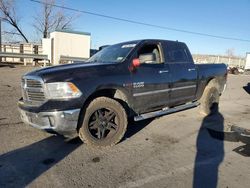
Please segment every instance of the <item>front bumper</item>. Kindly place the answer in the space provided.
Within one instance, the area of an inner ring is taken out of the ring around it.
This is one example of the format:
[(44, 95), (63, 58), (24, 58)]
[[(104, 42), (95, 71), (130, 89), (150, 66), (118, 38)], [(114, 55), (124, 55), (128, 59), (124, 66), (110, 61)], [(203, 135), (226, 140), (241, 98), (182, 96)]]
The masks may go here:
[(63, 111), (43, 112), (35, 113), (24, 110), (19, 107), (19, 109), (21, 116), (22, 121), (26, 124), (44, 131), (52, 133), (56, 133), (69, 137), (75, 136), (77, 132), (77, 127), (80, 111), (80, 109), (67, 110)]

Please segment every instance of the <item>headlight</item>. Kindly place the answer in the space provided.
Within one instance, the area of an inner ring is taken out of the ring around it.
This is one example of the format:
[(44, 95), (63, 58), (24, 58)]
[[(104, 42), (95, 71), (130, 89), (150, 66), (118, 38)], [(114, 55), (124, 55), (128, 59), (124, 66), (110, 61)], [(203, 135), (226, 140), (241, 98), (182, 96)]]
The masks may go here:
[(57, 82), (53, 83), (46, 83), (45, 86), (47, 92), (46, 93), (48, 98), (51, 99), (64, 99), (77, 98), (81, 96), (82, 94), (81, 92), (73, 83), (69, 82)]

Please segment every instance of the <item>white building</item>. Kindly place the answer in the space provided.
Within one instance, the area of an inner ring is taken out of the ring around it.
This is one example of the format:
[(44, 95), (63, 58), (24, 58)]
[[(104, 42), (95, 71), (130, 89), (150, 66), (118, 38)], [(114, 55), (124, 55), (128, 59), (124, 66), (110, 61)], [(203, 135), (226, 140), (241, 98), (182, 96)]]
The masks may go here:
[(49, 60), (52, 65), (56, 65), (62, 63), (76, 60), (77, 61), (82, 61), (88, 59), (90, 56), (90, 33), (82, 32), (59, 30), (53, 31), (55, 32), (50, 33), (50, 38), (42, 40), (43, 52), (44, 55), (48, 55)]
[(248, 70), (249, 72), (250, 68), (250, 52), (248, 53), (246, 53), (246, 59), (245, 70)]

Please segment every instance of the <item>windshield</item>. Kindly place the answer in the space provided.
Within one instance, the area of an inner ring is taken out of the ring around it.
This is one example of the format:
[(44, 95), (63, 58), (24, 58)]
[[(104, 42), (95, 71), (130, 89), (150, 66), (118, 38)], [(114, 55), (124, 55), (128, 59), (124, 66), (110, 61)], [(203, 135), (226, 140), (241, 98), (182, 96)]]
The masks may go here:
[(132, 43), (134, 42), (130, 43), (123, 43), (110, 46), (107, 47), (103, 49), (90, 58), (87, 62), (104, 62), (102, 63), (109, 62), (121, 62), (125, 60), (125, 59), (133, 48), (136, 46), (136, 43)]

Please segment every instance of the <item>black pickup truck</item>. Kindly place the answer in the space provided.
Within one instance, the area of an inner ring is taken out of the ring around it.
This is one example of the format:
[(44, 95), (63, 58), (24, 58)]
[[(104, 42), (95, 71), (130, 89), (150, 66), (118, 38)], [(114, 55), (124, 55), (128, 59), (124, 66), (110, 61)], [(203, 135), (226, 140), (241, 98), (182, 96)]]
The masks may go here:
[(78, 135), (82, 140), (88, 144), (96, 146), (111, 146), (119, 142), (123, 137), (130, 119), (137, 121), (162, 115), (194, 107), (200, 105), (201, 112), (206, 115), (210, 113), (210, 108), (213, 103), (218, 103), (221, 94), (226, 84), (227, 74), (226, 66), (223, 64), (194, 64), (192, 57), (188, 48), (185, 43), (176, 41), (160, 40), (138, 40), (113, 45), (106, 47), (93, 56), (86, 62), (63, 65), (45, 68), (28, 73), (22, 77), (22, 97), (19, 101), (18, 104), (22, 119), (25, 123), (42, 130), (67, 136)]

